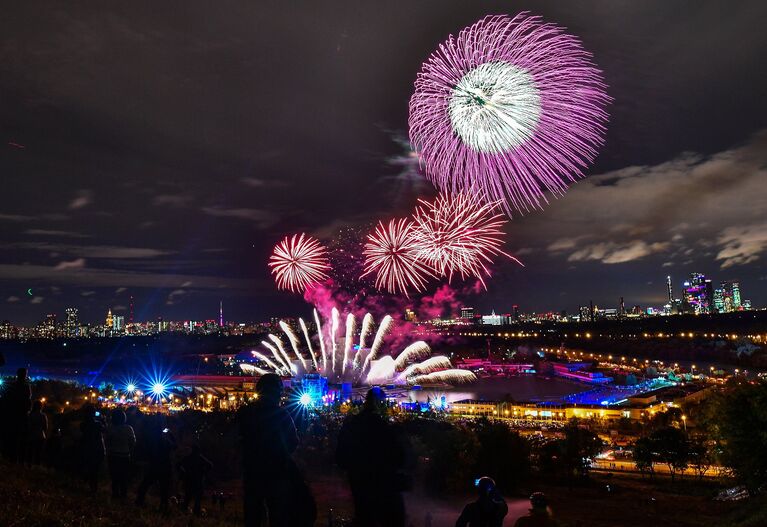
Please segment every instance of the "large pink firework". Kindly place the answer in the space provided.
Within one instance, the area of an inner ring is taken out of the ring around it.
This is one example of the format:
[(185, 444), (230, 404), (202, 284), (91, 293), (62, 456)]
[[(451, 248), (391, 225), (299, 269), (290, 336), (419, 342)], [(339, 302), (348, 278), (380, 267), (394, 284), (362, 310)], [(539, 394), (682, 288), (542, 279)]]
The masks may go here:
[(502, 250), (504, 233), (502, 228), (506, 221), (502, 215), (497, 212), (497, 204), (481, 202), (475, 198), (462, 193), (452, 195), (441, 194), (433, 201), (420, 200), (413, 217), (415, 225), (413, 231), (419, 259), (425, 262), (439, 274), (451, 280), (454, 274), (459, 273), (462, 278), (475, 277), (484, 285), (484, 276), (491, 275), (487, 266), (493, 262), (492, 256), (503, 255), (521, 263), (516, 259)]
[(270, 258), (269, 266), (279, 289), (287, 289), (294, 292), (303, 292), (309, 285), (320, 282), (327, 278), (327, 271), (330, 267), (325, 249), (317, 239), (303, 233), (299, 235), (287, 236), (275, 246), (273, 254)]
[(603, 140), (607, 118), (605, 108), (609, 100), (601, 74), (577, 38), (567, 34), (557, 26), (545, 23), (538, 17), (522, 13), (513, 18), (504, 15), (487, 17), (460, 32), (457, 38), (450, 36), (424, 64), (415, 83), (415, 91), (410, 101), (410, 139), (423, 161), (427, 176), (443, 192), (469, 191), (477, 193), (487, 202), (498, 202), (510, 216), (512, 209), (522, 213), (547, 203), (546, 192), (560, 196), (594, 159)]
[(374, 232), (368, 236), (368, 242), (364, 247), (365, 261), (365, 272), (362, 276), (375, 273), (375, 284), (378, 289), (385, 289), (391, 293), (401, 293), (409, 296), (407, 290), (411, 287), (418, 291), (423, 291), (428, 277), (433, 277), (434, 273), (428, 264), (421, 259), (419, 246), (413, 232), (413, 221), (406, 219), (390, 220), (387, 227), (380, 221)]

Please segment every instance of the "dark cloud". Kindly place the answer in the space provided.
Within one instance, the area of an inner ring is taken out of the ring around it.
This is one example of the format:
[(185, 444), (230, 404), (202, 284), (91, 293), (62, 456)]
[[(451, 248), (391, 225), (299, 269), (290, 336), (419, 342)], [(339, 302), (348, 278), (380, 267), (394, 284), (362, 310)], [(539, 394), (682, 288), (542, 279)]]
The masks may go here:
[[(121, 286), (135, 296), (138, 317), (195, 318), (207, 317), (223, 297), (232, 319), (290, 314), (306, 308), (299, 298), (276, 292), (265, 264), (272, 246), (283, 236), (302, 230), (328, 238), (343, 225), (368, 225), (409, 212), (419, 196), (433, 194), (407, 141), (407, 104), (419, 66), (444, 38), (487, 14), (529, 10), (578, 34), (604, 72), (613, 101), (606, 143), (588, 177), (543, 210), (509, 222), (508, 249), (522, 256), (527, 267), (500, 263), (476, 307), (504, 309), (516, 302), (522, 309), (571, 308), (585, 301), (614, 302), (618, 294), (644, 302), (663, 296), (646, 284), (669, 271), (679, 277), (693, 270), (742, 279), (744, 291), (761, 306), (767, 297), (767, 280), (759, 280), (764, 260), (764, 177), (767, 119), (767, 72), (762, 64), (767, 42), (767, 4), (754, 0), (726, 6), (714, 1), (586, 1), (574, 3), (436, 0), (380, 4), (371, 0), (281, 3), (233, 1), (225, 9), (197, 0), (179, 6), (136, 2), (92, 7), (51, 1), (14, 3), (0, 18), (0, 168), (4, 185), (0, 198), (0, 296), (25, 298), (27, 287), (61, 285), (63, 294), (45, 297), (45, 309), (55, 311), (82, 299), (83, 317), (101, 317)], [(40, 306), (6, 302), (0, 317), (27, 322), (41, 318)], [(178, 289), (194, 290), (179, 301), (166, 306), (169, 294)], [(56, 264), (83, 260), (84, 266), (55, 271)]]

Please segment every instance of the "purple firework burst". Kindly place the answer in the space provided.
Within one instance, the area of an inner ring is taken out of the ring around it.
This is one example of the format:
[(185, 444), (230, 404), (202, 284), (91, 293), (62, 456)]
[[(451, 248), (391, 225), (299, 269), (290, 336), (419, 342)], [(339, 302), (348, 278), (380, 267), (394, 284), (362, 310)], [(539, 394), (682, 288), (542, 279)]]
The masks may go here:
[(546, 192), (562, 196), (570, 183), (583, 176), (583, 170), (592, 162), (603, 139), (608, 117), (605, 108), (610, 100), (601, 73), (591, 61), (591, 54), (583, 49), (579, 40), (552, 24), (545, 23), (538, 17), (521, 13), (512, 19), (506, 15), (488, 16), (460, 32), (457, 38), (450, 36), (424, 64), (415, 83), (415, 91), (410, 101), (409, 129), (411, 141), (423, 160), (427, 176), (441, 191), (478, 193), (488, 202), (499, 202), (510, 216), (513, 208), (522, 213), (547, 203)]

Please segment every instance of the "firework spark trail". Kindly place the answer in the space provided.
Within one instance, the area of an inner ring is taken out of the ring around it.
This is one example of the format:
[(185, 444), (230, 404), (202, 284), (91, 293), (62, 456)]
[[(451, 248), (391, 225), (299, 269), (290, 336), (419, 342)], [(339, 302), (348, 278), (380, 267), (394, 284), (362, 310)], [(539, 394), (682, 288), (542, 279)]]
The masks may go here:
[(520, 214), (541, 207), (547, 202), (546, 191), (555, 196), (563, 195), (570, 183), (581, 177), (603, 143), (608, 118), (605, 108), (611, 99), (606, 93), (602, 73), (594, 66), (591, 54), (584, 50), (580, 41), (553, 24), (546, 24), (538, 17), (522, 12), (513, 19), (504, 15), (486, 17), (444, 42), (424, 64), (417, 78), (410, 102), (409, 128), (411, 142), (420, 156), (428, 178), (445, 193), (473, 190), (486, 202), (501, 201), (503, 209), (510, 216), (513, 209)]
[(356, 353), (355, 353), (352, 365), (354, 369), (358, 368), (359, 364), (360, 356), (362, 352), (365, 347), (367, 337), (372, 329), (374, 322), (372, 314), (368, 312), (364, 315), (362, 323), (362, 328), (360, 334), (359, 347)]
[[(282, 367), (279, 367), (266, 356), (259, 352), (253, 352), (254, 356), (255, 356), (259, 359), (265, 363), (271, 368), (276, 371), (282, 371)], [(277, 351), (269, 344), (262, 340), (262, 344), (267, 347), (272, 349), (277, 357)]]
[(301, 363), (304, 371), (307, 371), (307, 364), (304, 358), (298, 349), (299, 341), (292, 328), (288, 324), (283, 321), (280, 321), (279, 324), (280, 327), (287, 336), (291, 344), (294, 353)]
[(295, 366), (293, 365), (291, 360), (284, 348), (283, 342), (276, 336), (272, 334), (269, 334), (268, 337), (276, 346), (281, 356), (284, 360), (287, 365), (289, 371), (295, 371)]
[(406, 380), (417, 375), (430, 373), (440, 369), (451, 368), (452, 365), (447, 357), (443, 356), (434, 356), (420, 363), (413, 364), (404, 369), (398, 376), (399, 379)]
[(346, 327), (344, 347), (344, 351), (342, 369), (342, 375), (345, 373), (347, 364), (349, 360), (349, 354), (353, 344), (356, 322), (355, 318), (353, 314), (349, 313), (346, 320)]
[(423, 341), (416, 341), (405, 348), (396, 358), (394, 362), (394, 367), (398, 370), (406, 365), (410, 361), (429, 356), (431, 354), (431, 350), (427, 343)]
[(337, 332), (339, 325), (339, 312), (337, 308), (333, 307), (331, 311), (331, 327), (332, 365), (332, 370), (335, 374), (336, 370), (337, 341)]
[(315, 370), (319, 371), (319, 367), (317, 357), (312, 345), (307, 326), (302, 318), (299, 318), (299, 323), (305, 338), (306, 344), (308, 348)]
[(251, 373), (260, 375), (264, 375), (268, 373), (268, 371), (257, 367), (251, 364), (246, 363), (242, 363), (238, 365), (244, 373)]
[(287, 289), (293, 292), (303, 292), (307, 286), (323, 281), (327, 278), (327, 272), (330, 268), (326, 249), (315, 238), (303, 234), (286, 237), (275, 246), (273, 254), (270, 258), (269, 266), (279, 289)]
[(323, 370), (326, 371), (327, 369), (327, 357), (323, 334), (322, 329), (322, 325), (318, 313), (317, 309), (314, 309), (313, 312), (317, 329), (317, 333), (320, 346), (323, 364)]
[(517, 259), (502, 250), (504, 232), (501, 227), (507, 222), (502, 216), (495, 212), (497, 204), (482, 203), (468, 194), (459, 193), (454, 195), (441, 194), (433, 201), (420, 200), (414, 214), (415, 227), (413, 232), (419, 249), (419, 257), (433, 267), (437, 273), (451, 280), (455, 273), (459, 273), (464, 280), (468, 275), (477, 278), (485, 288), (484, 275), (490, 275), (487, 265), (493, 263), (492, 256), (504, 255), (522, 265)]
[(388, 332), (393, 320), (390, 315), (386, 315), (382, 320), (380, 325), (376, 333), (373, 344), (363, 364), (362, 370), (363, 374), (368, 368), (370, 361), (376, 357), (379, 350), (383, 343), (385, 337)]
[(371, 366), (370, 370), (365, 378), (365, 382), (369, 384), (375, 384), (381, 382), (385, 382), (393, 378), (395, 372), (394, 361), (391, 356), (384, 356), (373, 364)]
[[(276, 361), (281, 364), (281, 368), (276, 368), (289, 374), (292, 371), (289, 362), (286, 362), (284, 358), (281, 356), (276, 347), (265, 341), (260, 342), (271, 351)], [(268, 360), (265, 356), (263, 360)]]
[(446, 383), (453, 384), (468, 383), (476, 381), (477, 379), (476, 375), (469, 371), (458, 369), (448, 369), (420, 375), (410, 378), (410, 383), (415, 384)]
[(408, 289), (411, 287), (417, 291), (424, 290), (428, 277), (435, 277), (432, 268), (424, 263), (419, 254), (417, 239), (413, 234), (414, 225), (410, 219), (392, 219), (386, 227), (381, 221), (369, 237), (364, 249), (365, 261), (365, 271), (360, 278), (375, 273), (375, 286), (380, 289), (385, 289), (389, 292), (395, 294), (399, 292), (409, 297)]

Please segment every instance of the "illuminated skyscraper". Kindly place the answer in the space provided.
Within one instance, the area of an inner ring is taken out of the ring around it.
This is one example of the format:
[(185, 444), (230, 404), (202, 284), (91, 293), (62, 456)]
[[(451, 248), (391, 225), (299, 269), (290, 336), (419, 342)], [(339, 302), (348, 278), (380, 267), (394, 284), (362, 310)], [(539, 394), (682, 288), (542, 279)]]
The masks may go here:
[(79, 328), (78, 309), (73, 307), (65, 309), (66, 316), (65, 327), (65, 333), (67, 337), (74, 337), (78, 336), (79, 332)]
[(689, 281), (684, 281), (683, 296), (685, 307), (689, 306), (689, 310), (696, 314), (706, 314), (712, 312), (714, 291), (711, 280), (706, 279), (702, 273), (691, 273)]
[(105, 326), (109, 329), (113, 328), (113, 315), (111, 309), (110, 307), (105, 321)]
[(124, 316), (121, 316), (117, 315), (113, 317), (113, 325), (112, 327), (113, 331), (118, 332), (122, 332), (124, 329)]
[[(715, 303), (719, 312), (725, 313), (742, 310), (742, 304), (740, 286), (738, 281), (726, 281), (721, 283), (720, 288), (716, 289), (718, 294), (719, 295), (715, 295)], [(717, 296), (719, 301), (717, 304)]]
[(670, 274), (667, 278), (666, 282), (667, 286), (667, 291), (668, 303), (671, 305), (675, 304), (674, 303), (672, 281)]

